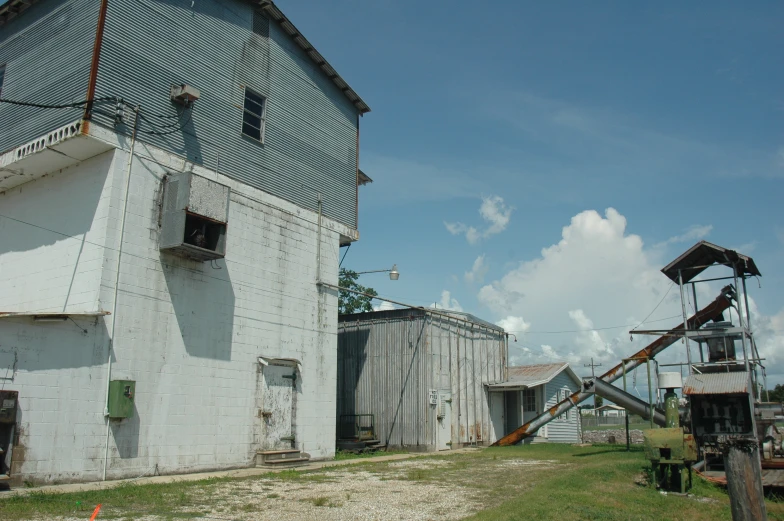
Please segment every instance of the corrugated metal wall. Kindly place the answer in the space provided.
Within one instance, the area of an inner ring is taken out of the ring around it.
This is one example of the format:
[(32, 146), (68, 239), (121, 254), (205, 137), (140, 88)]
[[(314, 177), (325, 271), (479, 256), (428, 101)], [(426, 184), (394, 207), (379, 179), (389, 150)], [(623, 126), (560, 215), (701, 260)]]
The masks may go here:
[[(254, 7), (251, 3), (234, 0), (192, 2), (188, 0), (111, 0), (109, 5), (97, 84), (97, 96), (118, 96), (153, 113), (176, 116), (177, 112), (169, 100), (170, 84), (189, 83), (202, 92), (190, 119), (182, 117), (185, 130), (164, 135), (139, 134), (141, 139), (246, 183), (310, 209), (316, 210), (318, 190), (323, 194), (324, 215), (356, 228), (356, 148), (357, 110), (329, 79), (274, 22), (270, 21), (269, 37), (252, 32)], [(243, 95), (245, 85), (268, 97), (266, 135), (264, 145), (241, 135)], [(151, 118), (163, 133), (177, 128), (177, 119), (159, 120)], [(108, 126), (113, 125), (109, 117), (98, 114), (95, 119)], [(143, 130), (153, 130), (148, 123)]]
[[(580, 430), (581, 426), (578, 409), (575, 407), (547, 424), (547, 441), (551, 442), (566, 443), (578, 443), (581, 441)], [(571, 394), (579, 390), (580, 386), (568, 375), (566, 371), (562, 371), (549, 382), (543, 386), (547, 401), (544, 408), (550, 408), (559, 402), (560, 398), (558, 393), (560, 389), (569, 389), (568, 394)]]
[[(90, 67), (99, 11), (99, 0), (43, 0), (34, 4), (21, 15), (0, 26), (0, 65), (6, 64), (2, 93), (2, 98), (47, 104), (60, 104), (85, 100), (87, 94)], [(0, 153), (10, 150), (81, 117), (82, 109), (45, 109), (18, 106), (2, 103), (0, 107)]]
[[(338, 349), (338, 416), (349, 414), (375, 414), (376, 436), (387, 445), (431, 450), (435, 449), (436, 407), (429, 404), (429, 389), (448, 390), (452, 393), (452, 447), (474, 443), (491, 443), (494, 433), (485, 383), (503, 381), (506, 362), (506, 337), (502, 331), (458, 318), (449, 318), (419, 310), (396, 310), (343, 316), (339, 322)], [(497, 433), (504, 428), (498, 425)]]

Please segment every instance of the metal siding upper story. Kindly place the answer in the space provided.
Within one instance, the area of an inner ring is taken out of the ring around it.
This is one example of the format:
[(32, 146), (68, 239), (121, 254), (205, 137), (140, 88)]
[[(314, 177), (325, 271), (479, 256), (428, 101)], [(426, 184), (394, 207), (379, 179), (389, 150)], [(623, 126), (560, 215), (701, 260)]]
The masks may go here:
[[(312, 210), (317, 210), (318, 191), (322, 194), (324, 216), (356, 228), (356, 139), (358, 110), (288, 36), (270, 19), (270, 38), (252, 33), (254, 5), (237, 0), (211, 1), (191, 4), (190, 0), (114, 0), (109, 3), (98, 77), (96, 96), (118, 96), (133, 104), (141, 104), (144, 113), (177, 117), (179, 108), (168, 100), (170, 84), (187, 83), (200, 90), (201, 98), (195, 103), (191, 117), (182, 114), (183, 131), (164, 135), (145, 133), (157, 130), (143, 120), (139, 139), (173, 152), (221, 173)], [(245, 86), (267, 97), (265, 139), (263, 144), (241, 135), (242, 110)], [(172, 131), (178, 119), (150, 119), (160, 132)], [(114, 123), (109, 115), (97, 114), (95, 120), (110, 128)], [(120, 126), (117, 130), (130, 133), (128, 126)]]
[[(34, 4), (19, 16), (0, 26), (0, 65), (6, 64), (2, 98), (44, 104), (63, 104), (85, 100), (87, 93), (91, 60), (100, 4), (99, 0), (43, 0)], [(41, 136), (80, 117), (83, 109), (43, 109), (1, 103), (0, 108), (0, 153), (13, 149)]]

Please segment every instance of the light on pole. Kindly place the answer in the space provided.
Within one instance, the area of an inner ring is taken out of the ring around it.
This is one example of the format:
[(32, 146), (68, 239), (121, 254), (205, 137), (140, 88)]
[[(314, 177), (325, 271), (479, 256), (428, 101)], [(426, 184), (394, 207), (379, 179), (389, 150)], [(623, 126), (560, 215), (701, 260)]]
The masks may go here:
[(394, 281), (398, 280), (400, 275), (400, 274), (395, 263), (391, 269), (374, 270), (357, 272), (355, 273), (358, 275), (372, 273), (381, 273), (385, 272), (389, 273), (389, 278)]

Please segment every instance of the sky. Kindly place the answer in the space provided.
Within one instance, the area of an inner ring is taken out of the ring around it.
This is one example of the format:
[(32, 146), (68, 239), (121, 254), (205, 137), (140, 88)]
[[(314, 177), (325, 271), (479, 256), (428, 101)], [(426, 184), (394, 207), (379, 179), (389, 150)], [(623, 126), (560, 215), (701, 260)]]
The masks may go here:
[[(591, 359), (607, 368), (654, 338), (628, 334), (633, 327), (656, 329), (680, 324), (680, 290), (658, 271), (701, 238), (752, 256), (764, 276), (748, 281), (753, 330), (767, 369), (769, 387), (784, 382), (784, 160), (784, 3), (579, 2), (445, 1), (278, 0), (277, 4), (373, 109), (361, 119), (360, 167), (375, 181), (360, 190), (359, 240), (347, 252), (342, 266), (356, 271), (377, 270), (397, 264), (401, 278), (393, 283), (383, 274), (362, 275), (360, 283), (374, 287), (381, 296), (414, 304), (459, 309), (501, 325), (517, 337), (509, 346), (513, 364), (567, 361), (582, 375)], [(717, 296), (720, 283), (698, 285), (699, 308)], [(686, 348), (678, 342), (660, 362), (685, 362)], [(720, 267), (705, 276), (728, 275)]]

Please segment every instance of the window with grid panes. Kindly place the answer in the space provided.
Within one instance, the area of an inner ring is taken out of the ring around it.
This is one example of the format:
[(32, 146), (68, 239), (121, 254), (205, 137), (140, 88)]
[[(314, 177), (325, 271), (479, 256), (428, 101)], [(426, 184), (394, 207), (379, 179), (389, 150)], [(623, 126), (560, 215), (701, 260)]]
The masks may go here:
[(247, 136), (262, 143), (264, 142), (264, 133), (266, 109), (266, 98), (245, 87), (245, 95), (243, 109), (243, 116), (242, 133)]
[(523, 402), (524, 412), (536, 412), (536, 393), (534, 389), (527, 389), (523, 391)]

